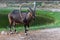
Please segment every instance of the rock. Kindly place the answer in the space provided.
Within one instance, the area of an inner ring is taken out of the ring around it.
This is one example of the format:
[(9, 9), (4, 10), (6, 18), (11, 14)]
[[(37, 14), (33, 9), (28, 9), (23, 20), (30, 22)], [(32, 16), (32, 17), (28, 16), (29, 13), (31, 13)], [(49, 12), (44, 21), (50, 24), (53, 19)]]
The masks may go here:
[(1, 31), (1, 35), (7, 35), (7, 32), (3, 31)]

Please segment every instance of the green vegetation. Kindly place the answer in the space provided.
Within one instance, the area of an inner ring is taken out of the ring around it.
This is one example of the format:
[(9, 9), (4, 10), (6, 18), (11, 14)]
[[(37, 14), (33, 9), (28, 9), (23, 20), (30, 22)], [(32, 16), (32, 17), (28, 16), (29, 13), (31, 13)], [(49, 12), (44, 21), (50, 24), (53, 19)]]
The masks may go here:
[[(60, 12), (55, 12), (43, 10), (37, 10), (36, 13), (36, 18), (34, 22), (33, 20), (30, 24), (30, 29), (32, 30), (43, 29), (48, 28), (52, 28), (59, 27), (60, 25)], [(8, 19), (8, 15), (7, 17), (8, 13), (9, 13), (13, 10), (15, 9), (10, 8), (12, 9), (6, 8), (0, 8), (0, 31), (3, 30), (8, 30), (9, 29), (8, 26), (9, 24)], [(23, 30), (24, 30), (24, 28), (22, 24), (18, 25), (17, 24), (16, 28), (18, 31)], [(26, 11), (24, 10), (23, 10), (24, 12)]]

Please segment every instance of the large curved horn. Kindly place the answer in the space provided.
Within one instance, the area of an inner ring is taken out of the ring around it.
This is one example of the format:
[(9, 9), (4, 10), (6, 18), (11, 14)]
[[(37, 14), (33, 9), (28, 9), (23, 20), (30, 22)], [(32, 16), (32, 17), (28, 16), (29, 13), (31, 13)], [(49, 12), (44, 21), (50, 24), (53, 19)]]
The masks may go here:
[(34, 2), (34, 13), (36, 10), (36, 2)]
[[(28, 3), (23, 3), (19, 5), (19, 7), (20, 5), (19, 10), (21, 10), (22, 6), (25, 6), (23, 5), (27, 6), (31, 4), (32, 3), (26, 4)], [(31, 11), (33, 11), (30, 6), (29, 9)], [(21, 12), (22, 11), (20, 11), (20, 12)]]
[(19, 8), (19, 12), (21, 15), (21, 10), (22, 6), (20, 3)]
[(33, 10), (30, 6), (29, 9), (32, 13), (33, 11), (34, 16), (36, 12), (36, 2), (34, 2), (34, 8)]
[(32, 8), (30, 7), (29, 6), (29, 11), (32, 12), (33, 12)]

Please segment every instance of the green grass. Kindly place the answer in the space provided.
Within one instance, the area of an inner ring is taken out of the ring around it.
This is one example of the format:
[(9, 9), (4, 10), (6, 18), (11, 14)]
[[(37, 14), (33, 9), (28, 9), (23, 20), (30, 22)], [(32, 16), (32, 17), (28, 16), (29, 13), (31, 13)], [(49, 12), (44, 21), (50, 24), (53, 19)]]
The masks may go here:
[[(43, 10), (37, 10), (36, 13), (36, 18), (34, 22), (32, 21), (30, 24), (30, 30), (45, 29), (46, 28), (55, 28), (60, 26), (60, 12), (55, 12)], [(9, 30), (8, 26), (9, 24), (8, 20), (8, 16), (7, 16), (9, 12), (10, 14), (10, 12), (15, 9), (11, 8), (13, 9), (5, 8), (0, 8), (0, 31), (5, 30)], [(18, 25), (17, 24), (16, 28), (18, 31), (23, 30), (24, 30), (24, 28), (22, 24)], [(24, 12), (26, 11), (24, 10), (23, 10)]]

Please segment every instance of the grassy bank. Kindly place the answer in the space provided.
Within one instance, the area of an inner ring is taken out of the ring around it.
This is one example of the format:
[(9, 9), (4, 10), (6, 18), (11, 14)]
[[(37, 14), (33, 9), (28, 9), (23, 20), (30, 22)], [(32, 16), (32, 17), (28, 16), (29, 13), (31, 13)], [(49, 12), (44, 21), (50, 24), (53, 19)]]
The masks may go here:
[[(35, 21), (30, 23), (30, 27), (31, 25), (30, 29), (32, 30), (41, 29), (48, 28), (52, 28), (59, 27), (60, 25), (60, 17), (59, 19), (60, 15), (60, 12), (54, 12), (43, 10), (37, 10), (36, 13), (36, 20)], [(9, 24), (7, 14), (8, 16), (8, 12), (9, 13), (14, 9), (1, 8), (0, 9), (0, 31), (3, 30), (8, 30), (8, 26)], [(24, 28), (22, 24), (18, 25), (17, 24), (16, 29), (19, 31), (24, 29)], [(23, 11), (25, 11), (24, 9)]]

